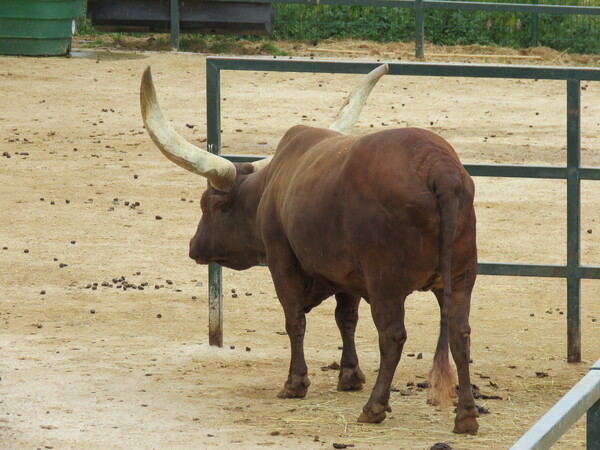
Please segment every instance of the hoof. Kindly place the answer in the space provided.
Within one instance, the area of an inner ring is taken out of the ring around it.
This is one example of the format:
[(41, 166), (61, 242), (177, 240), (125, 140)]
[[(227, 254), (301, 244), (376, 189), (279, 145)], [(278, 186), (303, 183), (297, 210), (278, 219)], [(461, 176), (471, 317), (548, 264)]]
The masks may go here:
[(388, 404), (384, 407), (379, 407), (374, 409), (380, 410), (378, 412), (370, 411), (366, 411), (366, 406), (365, 408), (356, 421), (363, 423), (381, 423), (386, 417), (386, 412), (391, 412), (391, 408)]
[(293, 376), (285, 382), (284, 386), (277, 395), (278, 398), (302, 398), (306, 396), (310, 382), (309, 378), (306, 376), (302, 377), (298, 376)]
[(479, 426), (476, 417), (479, 415), (475, 412), (474, 414), (467, 414), (469, 413), (462, 414), (458, 414), (455, 420), (454, 433), (463, 434), (469, 434), (473, 435), (477, 434)]
[(359, 367), (353, 368), (349, 368), (341, 368), (337, 388), (340, 391), (345, 391), (362, 390), (363, 386), (366, 381), (365, 377)]

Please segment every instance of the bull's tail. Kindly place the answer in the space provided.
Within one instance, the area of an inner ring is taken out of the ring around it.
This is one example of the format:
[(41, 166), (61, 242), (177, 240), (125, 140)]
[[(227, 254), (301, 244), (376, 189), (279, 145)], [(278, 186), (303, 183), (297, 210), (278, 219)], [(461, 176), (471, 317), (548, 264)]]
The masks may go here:
[(462, 187), (460, 178), (446, 173), (441, 179), (434, 182), (432, 187), (437, 199), (440, 216), (440, 269), (443, 285), (443, 297), (440, 304), (441, 310), (440, 332), (434, 357), (433, 366), (429, 374), (429, 403), (437, 405), (443, 410), (447, 410), (452, 404), (452, 399), (456, 396), (454, 375), (451, 369), (449, 359), (449, 312), (452, 300), (452, 279), (451, 270), (452, 250), (457, 224), (457, 219), (459, 203), (459, 197)]

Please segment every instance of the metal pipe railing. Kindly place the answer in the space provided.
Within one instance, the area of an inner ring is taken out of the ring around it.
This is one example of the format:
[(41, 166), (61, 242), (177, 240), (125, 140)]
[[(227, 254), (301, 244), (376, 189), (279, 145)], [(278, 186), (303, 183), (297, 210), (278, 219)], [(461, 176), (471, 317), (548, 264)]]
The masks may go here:
[(587, 412), (587, 450), (600, 450), (600, 358), (591, 368), (589, 372), (564, 396), (531, 428), (512, 446), (510, 450), (542, 450), (549, 449), (580, 418)]

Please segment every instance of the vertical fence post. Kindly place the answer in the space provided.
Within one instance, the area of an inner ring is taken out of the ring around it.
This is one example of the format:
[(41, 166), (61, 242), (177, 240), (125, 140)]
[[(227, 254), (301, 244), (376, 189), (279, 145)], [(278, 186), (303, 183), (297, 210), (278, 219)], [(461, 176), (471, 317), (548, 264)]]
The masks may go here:
[[(600, 449), (600, 398), (588, 409), (586, 417), (586, 433), (587, 449), (589, 450)], [(595, 371), (600, 372), (600, 359), (592, 366), (591, 371)]]
[[(207, 61), (206, 68), (207, 112), (207, 139), (208, 149), (211, 153), (220, 154), (221, 143), (220, 122), (221, 118), (220, 109), (220, 70)], [(212, 262), (209, 266), (209, 344), (214, 346), (223, 347), (223, 324), (222, 291), (222, 270), (221, 266)]]
[(589, 450), (600, 449), (600, 399), (588, 410), (587, 415), (586, 421), (587, 435), (587, 449)]
[(180, 21), (179, 0), (170, 0), (170, 17), (171, 39), (171, 48), (174, 50), (179, 50)]
[(223, 320), (222, 297), (222, 267), (215, 263), (210, 263), (209, 266), (209, 345), (214, 346), (223, 347)]
[[(531, 22), (532, 20), (531, 29), (531, 47), (537, 47), (538, 45), (538, 27), (539, 15), (537, 12), (533, 12), (535, 13), (532, 13)], [(539, 4), (539, 0), (532, 0), (532, 5), (537, 5)]]
[(567, 340), (568, 352), (567, 356), (568, 362), (581, 362), (580, 300), (580, 217), (581, 209), (579, 168), (580, 167), (580, 79), (568, 79), (567, 84), (567, 302)]
[(424, 58), (424, 7), (423, 0), (415, 0), (415, 35), (416, 53), (416, 57), (421, 59)]

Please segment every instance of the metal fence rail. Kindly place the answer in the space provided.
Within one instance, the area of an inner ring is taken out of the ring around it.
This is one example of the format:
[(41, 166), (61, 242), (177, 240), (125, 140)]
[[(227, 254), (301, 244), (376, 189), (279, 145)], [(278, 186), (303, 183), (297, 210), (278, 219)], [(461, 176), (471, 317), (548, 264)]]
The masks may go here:
[(588, 374), (582, 379), (564, 396), (528, 431), (512, 446), (510, 450), (539, 450), (548, 449), (581, 417), (587, 412), (586, 423), (587, 430), (586, 434), (588, 450), (600, 450), (600, 359), (591, 368)]
[[(581, 278), (600, 279), (600, 266), (582, 266), (580, 262), (580, 229), (581, 203), (580, 180), (600, 180), (600, 168), (581, 167), (580, 160), (580, 101), (580, 81), (600, 81), (600, 69), (538, 66), (437, 64), (433, 63), (389, 62), (389, 75), (453, 77), (472, 77), (562, 80), (566, 81), (567, 127), (567, 163), (565, 167), (555, 166), (505, 165), (493, 164), (466, 164), (466, 168), (472, 176), (566, 179), (567, 188), (567, 265), (537, 265), (481, 262), (478, 268), (479, 273), (485, 275), (497, 275), (565, 278), (567, 282), (567, 357), (569, 362), (581, 361), (580, 300)], [(365, 74), (381, 63), (373, 62), (326, 61), (295, 59), (208, 57), (206, 61), (207, 90), (207, 138), (208, 148), (212, 153), (221, 154), (220, 71), (225, 70)], [(221, 267), (211, 263), (209, 270), (209, 339), (211, 344), (222, 346), (222, 298)], [(233, 161), (253, 161), (262, 156), (222, 155)]]
[[(424, 58), (425, 9), (434, 9), (475, 10), (532, 13), (532, 24), (531, 47), (537, 46), (538, 36), (538, 14), (569, 15), (579, 15), (600, 16), (600, 7), (553, 5), (539, 5), (536, 0), (532, 0), (532, 4), (494, 3), (462, 1), (434, 0), (219, 0), (223, 2), (268, 3), (281, 4), (323, 5), (340, 6), (370, 6), (392, 8), (411, 8), (415, 10), (415, 53), (417, 58)], [(179, 45), (179, 0), (171, 0), (171, 44), (173, 48), (177, 49)]]

